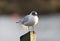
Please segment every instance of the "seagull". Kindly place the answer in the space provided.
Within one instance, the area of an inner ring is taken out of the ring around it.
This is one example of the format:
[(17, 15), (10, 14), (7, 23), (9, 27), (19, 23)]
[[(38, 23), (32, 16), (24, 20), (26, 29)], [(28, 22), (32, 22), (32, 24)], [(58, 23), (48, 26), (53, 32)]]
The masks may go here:
[[(34, 28), (37, 23), (38, 23), (38, 19), (37, 12), (36, 11), (32, 11), (29, 15), (27, 15), (21, 20), (21, 24), (26, 25), (24, 26), (28, 26), (28, 30), (31, 25), (34, 32)], [(18, 23), (20, 22), (15, 22)]]

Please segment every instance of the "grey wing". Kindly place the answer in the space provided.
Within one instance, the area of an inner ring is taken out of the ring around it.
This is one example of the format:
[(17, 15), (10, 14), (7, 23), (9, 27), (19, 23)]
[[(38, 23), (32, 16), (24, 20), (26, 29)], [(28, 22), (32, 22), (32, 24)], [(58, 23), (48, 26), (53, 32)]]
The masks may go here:
[(21, 23), (23, 24), (28, 21), (29, 17), (28, 15), (23, 18)]

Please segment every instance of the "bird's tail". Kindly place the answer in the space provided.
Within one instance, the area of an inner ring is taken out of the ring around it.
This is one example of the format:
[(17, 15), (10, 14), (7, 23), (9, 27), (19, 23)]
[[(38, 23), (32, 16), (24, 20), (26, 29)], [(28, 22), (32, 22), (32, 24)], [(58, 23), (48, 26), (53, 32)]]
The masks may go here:
[(15, 22), (20, 24), (21, 23), (21, 19), (20, 18), (18, 21)]
[(20, 24), (23, 29), (28, 30), (28, 26), (26, 26), (21, 23), (22, 21), (22, 19), (19, 19), (16, 23)]

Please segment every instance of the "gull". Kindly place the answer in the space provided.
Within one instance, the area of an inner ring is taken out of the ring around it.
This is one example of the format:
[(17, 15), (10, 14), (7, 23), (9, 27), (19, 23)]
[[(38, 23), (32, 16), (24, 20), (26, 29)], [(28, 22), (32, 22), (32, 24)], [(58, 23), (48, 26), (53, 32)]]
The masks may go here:
[[(28, 30), (31, 25), (34, 32), (34, 28), (37, 23), (38, 23), (38, 19), (37, 12), (36, 11), (32, 11), (29, 15), (27, 15), (21, 20), (21, 24), (26, 25), (24, 26), (28, 26)], [(18, 23), (20, 22), (15, 22)]]

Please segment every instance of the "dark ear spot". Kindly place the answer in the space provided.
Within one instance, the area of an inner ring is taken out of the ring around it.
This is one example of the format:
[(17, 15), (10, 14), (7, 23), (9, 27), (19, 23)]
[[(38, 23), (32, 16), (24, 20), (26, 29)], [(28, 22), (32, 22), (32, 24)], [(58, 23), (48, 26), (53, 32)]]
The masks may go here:
[(33, 12), (32, 15), (35, 15), (35, 12)]

